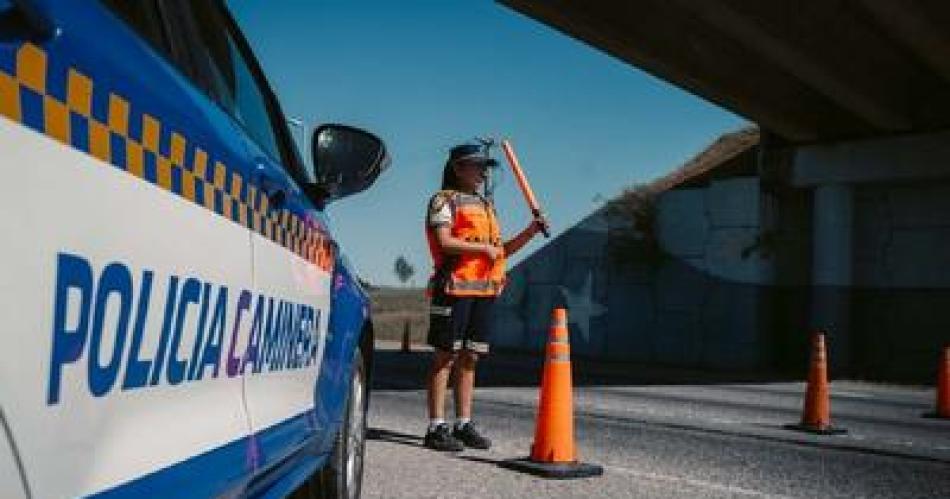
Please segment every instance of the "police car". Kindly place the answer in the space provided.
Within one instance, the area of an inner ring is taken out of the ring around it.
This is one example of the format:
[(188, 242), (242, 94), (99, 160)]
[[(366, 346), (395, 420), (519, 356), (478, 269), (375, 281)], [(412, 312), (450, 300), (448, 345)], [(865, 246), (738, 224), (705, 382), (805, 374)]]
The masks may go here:
[(286, 496), (357, 497), (360, 489), (372, 333), (367, 298), (333, 238), (324, 209), (327, 203), (366, 189), (389, 163), (383, 142), (367, 132), (341, 125), (318, 126), (312, 137), (313, 168), (306, 167), (295, 148), (282, 111), (243, 36), (221, 0), (0, 0), (0, 164), (5, 175), (0, 190), (0, 319), (0, 498)]

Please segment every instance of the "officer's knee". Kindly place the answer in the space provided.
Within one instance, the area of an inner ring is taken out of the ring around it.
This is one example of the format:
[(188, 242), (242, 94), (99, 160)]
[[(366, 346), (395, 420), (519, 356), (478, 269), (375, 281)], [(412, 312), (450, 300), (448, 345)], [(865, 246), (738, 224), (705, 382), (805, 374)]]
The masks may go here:
[(444, 350), (436, 350), (433, 365), (433, 370), (438, 371), (442, 369), (451, 368), (458, 356), (456, 352)]
[(466, 349), (459, 353), (459, 359), (460, 363), (463, 368), (472, 369), (475, 365), (478, 359), (478, 353), (471, 350)]

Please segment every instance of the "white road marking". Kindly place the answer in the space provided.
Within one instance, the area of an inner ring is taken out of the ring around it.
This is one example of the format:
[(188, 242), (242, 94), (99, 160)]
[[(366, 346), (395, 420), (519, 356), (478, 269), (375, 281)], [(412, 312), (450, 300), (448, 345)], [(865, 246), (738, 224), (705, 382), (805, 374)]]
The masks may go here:
[(867, 393), (850, 391), (838, 390), (833, 393), (832, 396), (839, 396), (844, 398), (849, 397), (849, 398), (866, 399), (871, 399), (876, 398), (875, 395)]
[(695, 479), (667, 475), (651, 472), (642, 471), (616, 466), (611, 465), (604, 466), (606, 470), (626, 474), (641, 479), (658, 481), (691, 486), (697, 488), (718, 492), (744, 496), (771, 499), (783, 499), (792, 497), (790, 496), (773, 494), (741, 487)]

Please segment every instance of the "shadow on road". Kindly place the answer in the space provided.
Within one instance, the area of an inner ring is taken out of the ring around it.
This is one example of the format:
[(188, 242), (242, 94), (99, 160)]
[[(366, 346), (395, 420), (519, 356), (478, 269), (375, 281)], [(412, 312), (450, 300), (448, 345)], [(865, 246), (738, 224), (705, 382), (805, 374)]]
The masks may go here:
[(380, 428), (371, 427), (367, 429), (366, 438), (369, 440), (384, 441), (404, 445), (416, 447), (422, 447), (422, 438), (418, 435), (413, 435)]
[[(413, 435), (396, 431), (376, 427), (372, 427), (367, 429), (366, 437), (368, 440), (381, 441), (414, 447), (423, 448), (422, 441), (422, 437), (418, 435)], [(441, 453), (437, 451), (431, 451), (436, 453), (457, 459), (491, 465), (507, 469), (507, 460), (497, 459), (458, 453)]]

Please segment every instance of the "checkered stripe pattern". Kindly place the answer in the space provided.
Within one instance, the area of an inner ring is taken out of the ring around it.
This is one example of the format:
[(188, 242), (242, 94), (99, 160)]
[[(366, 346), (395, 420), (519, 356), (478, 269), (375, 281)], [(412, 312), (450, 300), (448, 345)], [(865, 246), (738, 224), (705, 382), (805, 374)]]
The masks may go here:
[(95, 87), (93, 79), (74, 68), (54, 64), (42, 48), (25, 42), (10, 53), (0, 53), (0, 115), (22, 124), (200, 206), (260, 234), (326, 271), (332, 271), (334, 259), (332, 244), (324, 232), (288, 210), (274, 208), (265, 193), (196, 144), (189, 141), (184, 134), (162, 125), (159, 118), (134, 109), (127, 98)]

